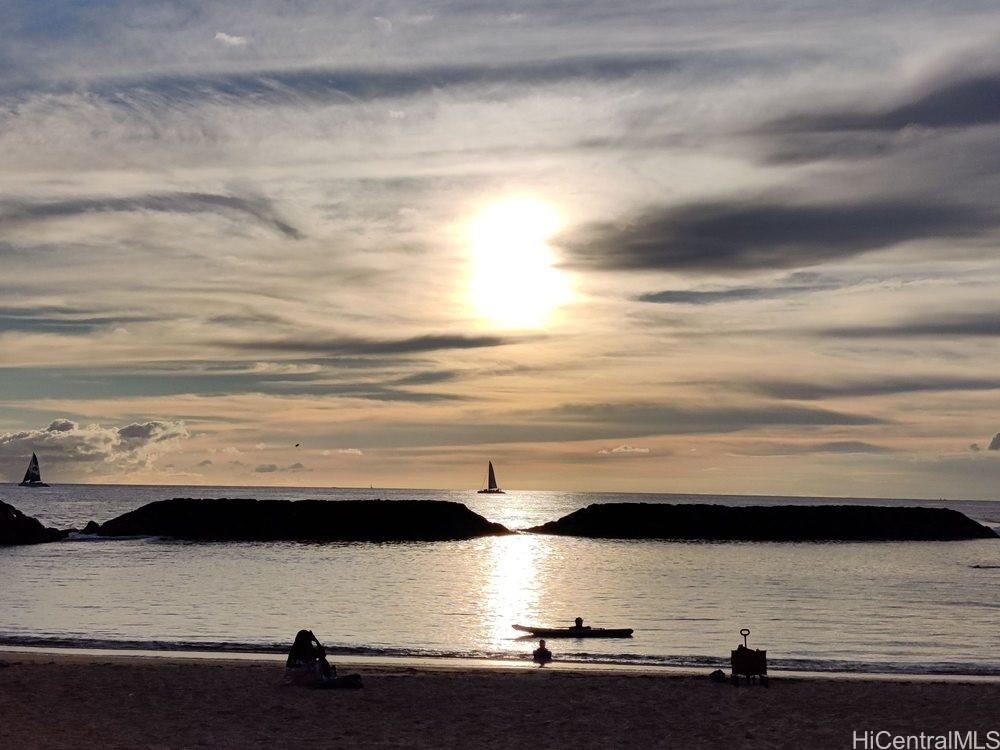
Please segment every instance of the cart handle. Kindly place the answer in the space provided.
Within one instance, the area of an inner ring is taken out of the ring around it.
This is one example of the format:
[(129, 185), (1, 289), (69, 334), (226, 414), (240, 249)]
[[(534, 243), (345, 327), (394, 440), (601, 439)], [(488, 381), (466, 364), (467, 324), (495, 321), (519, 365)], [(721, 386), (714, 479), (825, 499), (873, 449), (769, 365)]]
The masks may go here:
[(751, 632), (749, 628), (744, 628), (740, 630), (740, 634), (744, 640), (744, 647), (747, 647), (747, 639)]

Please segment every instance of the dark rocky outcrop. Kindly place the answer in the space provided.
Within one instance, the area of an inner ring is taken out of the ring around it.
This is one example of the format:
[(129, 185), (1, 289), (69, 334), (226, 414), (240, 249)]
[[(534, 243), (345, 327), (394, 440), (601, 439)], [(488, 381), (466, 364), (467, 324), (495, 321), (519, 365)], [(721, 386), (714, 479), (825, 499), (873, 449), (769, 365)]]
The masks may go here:
[(100, 529), (100, 525), (92, 520), (87, 522), (84, 528), (79, 532), (86, 535), (94, 535), (99, 533)]
[(429, 541), (457, 540), (510, 533), (504, 526), (490, 522), (459, 503), (438, 501), (353, 501), (221, 499), (176, 498), (151, 503), (102, 524), (97, 533), (104, 536), (165, 536), (189, 540), (218, 541)]
[(599, 538), (728, 541), (849, 541), (956, 540), (998, 537), (995, 532), (955, 510), (940, 508), (872, 506), (868, 505), (758, 506), (739, 507), (703, 504), (679, 504), (615, 503), (611, 504), (594, 504), (559, 519), (528, 530), (537, 533)]
[(13, 545), (34, 544), (46, 542), (57, 541), (66, 537), (68, 532), (46, 527), (39, 521), (24, 514), (13, 506), (0, 501), (0, 545)]

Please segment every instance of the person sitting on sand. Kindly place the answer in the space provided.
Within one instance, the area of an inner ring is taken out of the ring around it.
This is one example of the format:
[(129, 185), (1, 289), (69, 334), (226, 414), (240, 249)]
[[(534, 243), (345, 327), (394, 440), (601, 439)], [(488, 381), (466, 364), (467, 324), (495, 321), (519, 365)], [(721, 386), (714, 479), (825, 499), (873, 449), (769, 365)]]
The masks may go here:
[(538, 664), (539, 667), (543, 667), (553, 659), (551, 651), (546, 648), (546, 640), (540, 640), (538, 648), (533, 651), (533, 661)]
[(325, 649), (310, 630), (300, 630), (296, 636), (286, 662), (285, 683), (323, 689), (332, 688), (362, 688), (362, 681), (360, 675), (354, 674), (338, 677), (335, 668), (327, 661)]
[(296, 636), (286, 661), (286, 681), (295, 684), (307, 685), (328, 682), (336, 677), (335, 668), (330, 665), (326, 658), (325, 650), (310, 630), (300, 630)]

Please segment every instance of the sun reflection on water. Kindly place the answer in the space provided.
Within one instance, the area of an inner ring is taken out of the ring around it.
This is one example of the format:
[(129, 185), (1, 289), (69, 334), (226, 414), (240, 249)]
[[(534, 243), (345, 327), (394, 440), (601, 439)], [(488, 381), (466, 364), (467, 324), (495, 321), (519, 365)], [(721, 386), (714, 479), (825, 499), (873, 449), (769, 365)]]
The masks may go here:
[(549, 559), (552, 555), (552, 545), (547, 544), (544, 538), (526, 535), (514, 535), (492, 539), (488, 557), (483, 560), (484, 566), (489, 566), (486, 582), (486, 620), (490, 625), (490, 638), (495, 649), (518, 635), (511, 627), (514, 623), (529, 624), (538, 620), (545, 591), (545, 573), (549, 568)]

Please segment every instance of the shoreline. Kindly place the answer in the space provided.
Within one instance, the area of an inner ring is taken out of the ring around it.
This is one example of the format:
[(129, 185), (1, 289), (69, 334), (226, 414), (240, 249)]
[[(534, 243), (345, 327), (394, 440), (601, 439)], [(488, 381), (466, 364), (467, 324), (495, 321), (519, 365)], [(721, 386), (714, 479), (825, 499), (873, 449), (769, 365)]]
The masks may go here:
[(0, 746), (22, 748), (272, 748), (333, 747), (346, 743), (367, 748), (571, 748), (575, 750), (668, 747), (850, 748), (854, 732), (885, 731), (895, 734), (978, 732), (981, 740), (1000, 729), (1000, 683), (963, 680), (923, 680), (839, 679), (825, 674), (812, 679), (774, 673), (769, 687), (711, 683), (706, 675), (586, 670), (507, 665), (477, 669), (396, 665), (380, 666), (335, 662), (341, 675), (359, 670), (365, 686), (359, 690), (312, 690), (284, 685), (282, 659), (162, 655), (35, 653), (3, 651), (0, 660)]
[[(284, 662), (287, 653), (255, 651), (215, 651), (192, 649), (90, 648), (46, 646), (8, 645), (0, 643), (0, 662), (6, 655), (78, 657), (84, 659), (148, 660), (155, 659), (178, 662), (224, 662), (272, 664)], [(453, 673), (480, 672), (519, 672), (536, 670), (537, 666), (527, 660), (437, 656), (408, 656), (341, 654), (329, 651), (330, 661), (342, 669), (367, 670), (405, 670), (438, 671)], [(801, 670), (769, 668), (768, 673), (774, 679), (880, 682), (957, 683), (1000, 684), (1000, 674), (954, 673), (921, 673)], [(682, 678), (705, 678), (716, 668), (721, 668), (728, 674), (729, 666), (680, 666), (594, 661), (558, 660), (544, 668), (549, 671), (580, 674), (637, 675)]]

